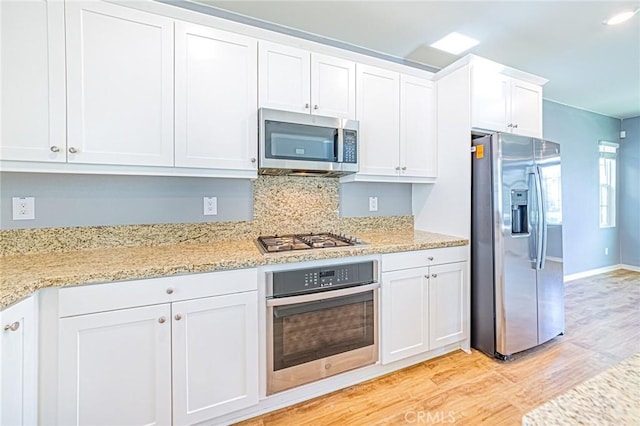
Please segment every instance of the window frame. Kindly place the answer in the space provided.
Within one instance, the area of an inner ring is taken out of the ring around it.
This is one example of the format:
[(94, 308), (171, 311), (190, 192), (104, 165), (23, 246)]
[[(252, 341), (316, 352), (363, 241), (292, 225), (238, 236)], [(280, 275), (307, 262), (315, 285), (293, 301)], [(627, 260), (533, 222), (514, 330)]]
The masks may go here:
[(599, 205), (598, 212), (600, 228), (615, 228), (617, 225), (617, 172), (618, 166), (617, 162), (619, 143), (604, 141), (599, 141), (598, 146), (599, 155), (598, 158), (598, 189)]

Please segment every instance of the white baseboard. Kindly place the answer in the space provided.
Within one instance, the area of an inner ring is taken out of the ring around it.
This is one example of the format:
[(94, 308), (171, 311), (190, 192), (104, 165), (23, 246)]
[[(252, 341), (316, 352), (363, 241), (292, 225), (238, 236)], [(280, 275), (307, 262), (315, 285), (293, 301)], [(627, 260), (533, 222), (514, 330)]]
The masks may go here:
[(596, 275), (603, 273), (614, 271), (622, 268), (622, 265), (618, 264), (617, 265), (613, 265), (605, 267), (594, 269), (572, 274), (566, 275), (564, 277), (564, 282), (567, 282), (582, 278), (584, 278)]
[(619, 265), (621, 269), (624, 269), (637, 272), (640, 272), (640, 266), (637, 266), (625, 264), (620, 264), (622, 265)]
[(550, 261), (558, 262), (559, 263), (563, 263), (563, 258), (548, 256), (546, 256), (546, 259)]

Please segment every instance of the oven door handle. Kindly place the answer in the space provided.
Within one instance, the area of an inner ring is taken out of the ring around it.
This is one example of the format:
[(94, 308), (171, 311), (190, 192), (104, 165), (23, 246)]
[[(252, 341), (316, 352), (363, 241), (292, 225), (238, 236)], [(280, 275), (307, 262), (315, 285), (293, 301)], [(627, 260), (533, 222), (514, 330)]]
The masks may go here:
[(330, 299), (345, 296), (362, 293), (380, 288), (380, 283), (372, 283), (372, 284), (357, 286), (344, 289), (327, 291), (305, 295), (294, 296), (290, 297), (277, 298), (267, 299), (267, 307), (283, 306)]

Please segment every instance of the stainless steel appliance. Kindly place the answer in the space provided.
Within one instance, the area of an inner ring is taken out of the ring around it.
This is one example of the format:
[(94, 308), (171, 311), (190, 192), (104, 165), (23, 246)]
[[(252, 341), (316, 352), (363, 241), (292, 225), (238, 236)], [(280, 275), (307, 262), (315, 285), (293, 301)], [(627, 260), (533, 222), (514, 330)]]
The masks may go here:
[(259, 112), (259, 173), (270, 175), (302, 175), (325, 176), (340, 176), (358, 171), (358, 132), (359, 126), (357, 121), (262, 108)]
[(352, 246), (358, 244), (366, 244), (357, 238), (344, 235), (339, 235), (331, 233), (308, 233), (304, 234), (279, 235), (269, 236), (259, 236), (256, 243), (263, 253), (284, 252), (284, 251), (314, 249), (319, 248), (343, 247)]
[(513, 354), (541, 344), (564, 332), (564, 307), (563, 266), (560, 258), (549, 258), (547, 254), (549, 219), (558, 216), (560, 207), (560, 146), (553, 142), (501, 133), (473, 139), (472, 144), (475, 148), (472, 164), (472, 180), (471, 287), (471, 345), (489, 355), (504, 359)]
[(268, 272), (266, 278), (267, 350), (267, 395), (377, 362), (378, 358), (378, 302), (377, 261), (363, 261), (318, 267)]

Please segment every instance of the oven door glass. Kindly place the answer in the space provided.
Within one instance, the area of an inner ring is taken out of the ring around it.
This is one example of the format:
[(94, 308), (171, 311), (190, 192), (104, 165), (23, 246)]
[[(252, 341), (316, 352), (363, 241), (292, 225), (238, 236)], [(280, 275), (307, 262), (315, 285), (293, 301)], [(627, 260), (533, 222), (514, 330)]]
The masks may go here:
[[(273, 370), (276, 371), (334, 355), (374, 345), (375, 337), (374, 290), (365, 292), (317, 301), (283, 306), (273, 306)], [(330, 295), (331, 291), (319, 294)]]
[(337, 157), (338, 133), (337, 129), (325, 127), (280, 122), (276, 121), (265, 120), (265, 158), (333, 162), (337, 162)]

